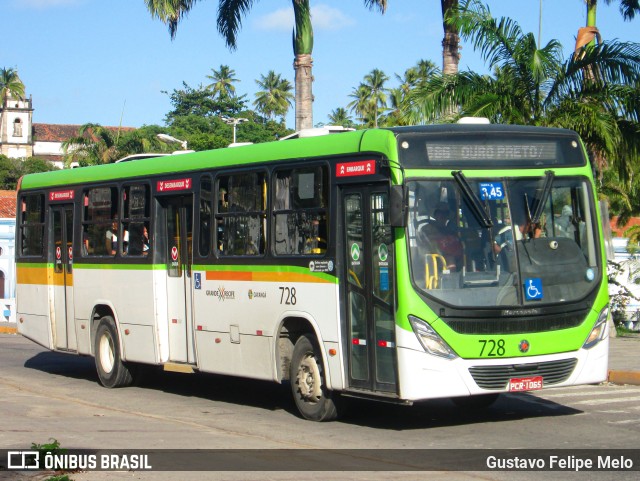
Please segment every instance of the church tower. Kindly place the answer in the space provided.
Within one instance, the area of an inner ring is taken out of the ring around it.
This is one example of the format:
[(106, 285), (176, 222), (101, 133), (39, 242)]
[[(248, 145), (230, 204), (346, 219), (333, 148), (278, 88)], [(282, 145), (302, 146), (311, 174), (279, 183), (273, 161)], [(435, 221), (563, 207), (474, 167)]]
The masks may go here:
[(32, 119), (33, 115), (32, 100), (30, 96), (28, 99), (14, 98), (10, 95), (5, 99), (1, 99), (2, 105), (0, 105), (0, 153), (11, 158), (24, 158), (33, 156), (33, 138)]

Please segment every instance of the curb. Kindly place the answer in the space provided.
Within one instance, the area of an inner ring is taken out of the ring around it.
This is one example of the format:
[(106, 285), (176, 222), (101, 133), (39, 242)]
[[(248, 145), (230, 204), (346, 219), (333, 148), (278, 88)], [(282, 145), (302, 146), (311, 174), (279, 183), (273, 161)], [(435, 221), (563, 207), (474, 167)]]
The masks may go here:
[(17, 327), (0, 326), (0, 334), (17, 334)]
[(619, 384), (640, 385), (640, 372), (636, 371), (622, 371), (610, 370), (608, 373), (608, 381), (615, 384)]

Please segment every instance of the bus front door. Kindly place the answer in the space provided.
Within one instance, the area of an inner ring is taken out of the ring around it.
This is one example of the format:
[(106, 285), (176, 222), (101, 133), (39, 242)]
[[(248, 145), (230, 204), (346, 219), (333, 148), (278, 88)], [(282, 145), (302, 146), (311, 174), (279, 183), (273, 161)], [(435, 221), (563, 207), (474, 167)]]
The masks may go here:
[(54, 344), (56, 349), (77, 351), (77, 342), (74, 315), (73, 268), (73, 204), (52, 206), (50, 219), (53, 224), (52, 228), (53, 234), (50, 247), (54, 265), (53, 270), (53, 286), (54, 294), (53, 305), (55, 339)]
[(193, 202), (191, 196), (186, 197), (173, 197), (163, 200), (163, 205), (165, 212), (165, 222), (167, 270), (167, 308), (169, 328), (169, 361), (184, 363), (195, 363), (194, 342), (192, 324), (191, 282), (192, 278), (191, 268), (192, 264), (192, 236), (193, 224), (192, 220)]
[(394, 261), (393, 232), (389, 223), (389, 201), (388, 186), (367, 185), (342, 189), (343, 243), (343, 277), (346, 287), (347, 332), (349, 384), (354, 388), (389, 393), (397, 393), (397, 379), (394, 310)]

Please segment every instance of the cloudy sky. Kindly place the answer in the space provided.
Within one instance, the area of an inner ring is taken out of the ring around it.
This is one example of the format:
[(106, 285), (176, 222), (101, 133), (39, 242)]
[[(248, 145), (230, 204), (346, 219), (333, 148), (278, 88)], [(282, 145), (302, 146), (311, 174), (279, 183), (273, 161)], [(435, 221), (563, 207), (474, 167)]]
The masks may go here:
[[(35, 107), (34, 122), (66, 124), (98, 123), (105, 125), (124, 125), (137, 127), (147, 124), (163, 124), (164, 116), (171, 108), (168, 96), (162, 92), (182, 87), (182, 81), (194, 87), (209, 83), (205, 77), (224, 64), (235, 70), (238, 80), (237, 91), (253, 101), (257, 79), (272, 69), (293, 83), (293, 57), (291, 39), (293, 16), (290, 0), (257, 0), (238, 34), (238, 49), (230, 53), (216, 29), (216, 1), (201, 0), (178, 27), (176, 39), (172, 41), (165, 25), (150, 16), (143, 0), (0, 0), (2, 19), (2, 41), (0, 45), (0, 67), (17, 68)], [(311, 0), (314, 30), (314, 122), (327, 122), (327, 115), (336, 107), (346, 107), (352, 90), (374, 67), (382, 70), (390, 77), (389, 88), (397, 85), (395, 74), (401, 75), (420, 59), (431, 60), (440, 66), (442, 31), (439, 2), (435, 0), (390, 0), (386, 15), (367, 10), (361, 0)], [(585, 24), (584, 0), (542, 0), (542, 40), (559, 39), (568, 57), (572, 49), (578, 28)], [(624, 23), (615, 2), (608, 6), (601, 1), (598, 22), (603, 38), (640, 42), (640, 18)], [(488, 0), (493, 16), (508, 16), (519, 22), (524, 31), (538, 33), (540, 2), (528, 0)], [(461, 69), (484, 70), (483, 62), (470, 45), (463, 45)], [(287, 116), (287, 126), (294, 128), (293, 112)]]

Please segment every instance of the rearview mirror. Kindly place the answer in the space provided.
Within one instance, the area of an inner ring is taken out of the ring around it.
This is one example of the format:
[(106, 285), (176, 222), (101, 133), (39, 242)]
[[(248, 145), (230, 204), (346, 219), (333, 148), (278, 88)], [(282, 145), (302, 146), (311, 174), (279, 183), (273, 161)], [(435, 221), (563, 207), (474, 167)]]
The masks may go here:
[(405, 187), (402, 185), (393, 185), (390, 189), (390, 225), (395, 228), (404, 228), (407, 224), (407, 212), (405, 198)]

